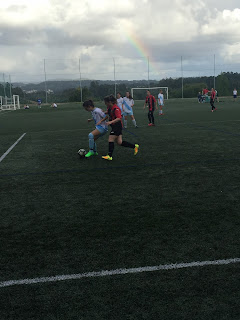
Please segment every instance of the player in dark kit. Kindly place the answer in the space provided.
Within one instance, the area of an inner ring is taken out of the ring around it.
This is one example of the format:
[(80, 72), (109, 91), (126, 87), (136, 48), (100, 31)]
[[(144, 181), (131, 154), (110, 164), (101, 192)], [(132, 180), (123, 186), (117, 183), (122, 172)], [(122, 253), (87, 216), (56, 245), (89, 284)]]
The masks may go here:
[(111, 126), (111, 131), (109, 137), (109, 150), (108, 155), (104, 156), (102, 156), (103, 159), (112, 161), (112, 156), (114, 149), (114, 142), (116, 141), (119, 146), (121, 146), (134, 149), (134, 154), (135, 156), (138, 152), (139, 146), (138, 144), (133, 144), (122, 140), (122, 122), (121, 118), (122, 118), (120, 109), (117, 105), (117, 101), (115, 97), (111, 95), (104, 98), (105, 105), (106, 105), (108, 109), (107, 112), (109, 116), (109, 120), (106, 124)]
[(216, 107), (214, 105), (216, 95), (216, 91), (212, 88), (210, 100), (210, 104), (212, 108), (212, 112), (214, 112), (215, 109), (216, 111)]
[(149, 90), (147, 90), (147, 96), (145, 101), (144, 108), (145, 109), (147, 103), (148, 105), (149, 110), (148, 115), (149, 122), (148, 126), (155, 126), (154, 121), (154, 115), (153, 115), (155, 108), (155, 104), (157, 109), (156, 101), (155, 97), (152, 95), (151, 94)]

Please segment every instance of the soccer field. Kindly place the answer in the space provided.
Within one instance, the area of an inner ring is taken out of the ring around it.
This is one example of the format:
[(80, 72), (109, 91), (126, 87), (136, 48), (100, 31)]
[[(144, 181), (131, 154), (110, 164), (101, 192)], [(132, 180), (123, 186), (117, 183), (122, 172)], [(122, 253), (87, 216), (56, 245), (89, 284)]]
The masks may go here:
[(168, 100), (162, 117), (155, 112), (156, 127), (148, 127), (147, 111), (143, 111), (143, 102), (136, 102), (134, 112), (139, 128), (135, 129), (129, 120), (127, 130), (122, 131), (126, 140), (140, 145), (138, 156), (133, 156), (133, 150), (115, 146), (113, 161), (106, 162), (100, 158), (108, 152), (108, 134), (97, 141), (99, 157), (80, 159), (77, 154), (79, 147), (88, 150), (88, 133), (95, 127), (86, 121), (91, 116), (78, 104), (60, 105), (58, 109), (46, 108), (0, 112), (0, 203), (0, 319), (25, 320), (61, 319), (92, 320), (108, 319), (121, 320), (159, 319), (164, 320), (193, 319), (240, 320), (240, 191), (240, 104), (227, 99), (216, 104), (218, 110), (212, 114), (209, 104), (199, 104), (194, 100)]

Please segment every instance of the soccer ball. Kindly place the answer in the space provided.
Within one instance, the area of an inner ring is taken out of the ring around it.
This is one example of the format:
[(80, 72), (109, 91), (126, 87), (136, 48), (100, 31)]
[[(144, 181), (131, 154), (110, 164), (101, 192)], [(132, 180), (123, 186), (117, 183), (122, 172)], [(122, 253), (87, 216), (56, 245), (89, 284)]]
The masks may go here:
[(78, 151), (78, 155), (82, 158), (85, 157), (86, 153), (85, 149), (81, 149)]

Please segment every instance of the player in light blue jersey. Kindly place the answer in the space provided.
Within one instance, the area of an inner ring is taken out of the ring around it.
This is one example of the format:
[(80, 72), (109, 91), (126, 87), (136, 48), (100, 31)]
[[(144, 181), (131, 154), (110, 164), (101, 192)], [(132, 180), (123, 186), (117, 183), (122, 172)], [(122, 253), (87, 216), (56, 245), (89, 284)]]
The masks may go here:
[(124, 128), (127, 128), (127, 116), (130, 116), (132, 120), (133, 125), (134, 123), (135, 128), (137, 128), (136, 120), (135, 119), (133, 113), (134, 100), (133, 99), (131, 96), (129, 90), (128, 92), (127, 90), (126, 95), (123, 99), (123, 108), (124, 124)]
[(100, 137), (104, 135), (108, 132), (108, 127), (105, 120), (109, 117), (99, 108), (96, 108), (92, 100), (88, 100), (83, 103), (83, 107), (84, 107), (86, 111), (91, 112), (92, 116), (92, 119), (88, 119), (88, 122), (94, 121), (96, 126), (96, 128), (88, 135), (89, 139), (89, 152), (84, 156), (87, 158), (92, 157), (90, 156), (98, 155), (97, 150), (96, 142), (95, 141)]

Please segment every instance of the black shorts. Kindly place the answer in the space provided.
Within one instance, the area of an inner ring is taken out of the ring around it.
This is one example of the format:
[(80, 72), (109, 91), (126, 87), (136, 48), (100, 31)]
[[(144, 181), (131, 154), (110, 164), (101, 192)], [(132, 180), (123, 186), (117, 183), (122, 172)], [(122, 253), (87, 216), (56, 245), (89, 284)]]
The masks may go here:
[(110, 127), (112, 127), (110, 132), (110, 136), (111, 135), (119, 136), (122, 135), (122, 124), (120, 123), (112, 126)]

